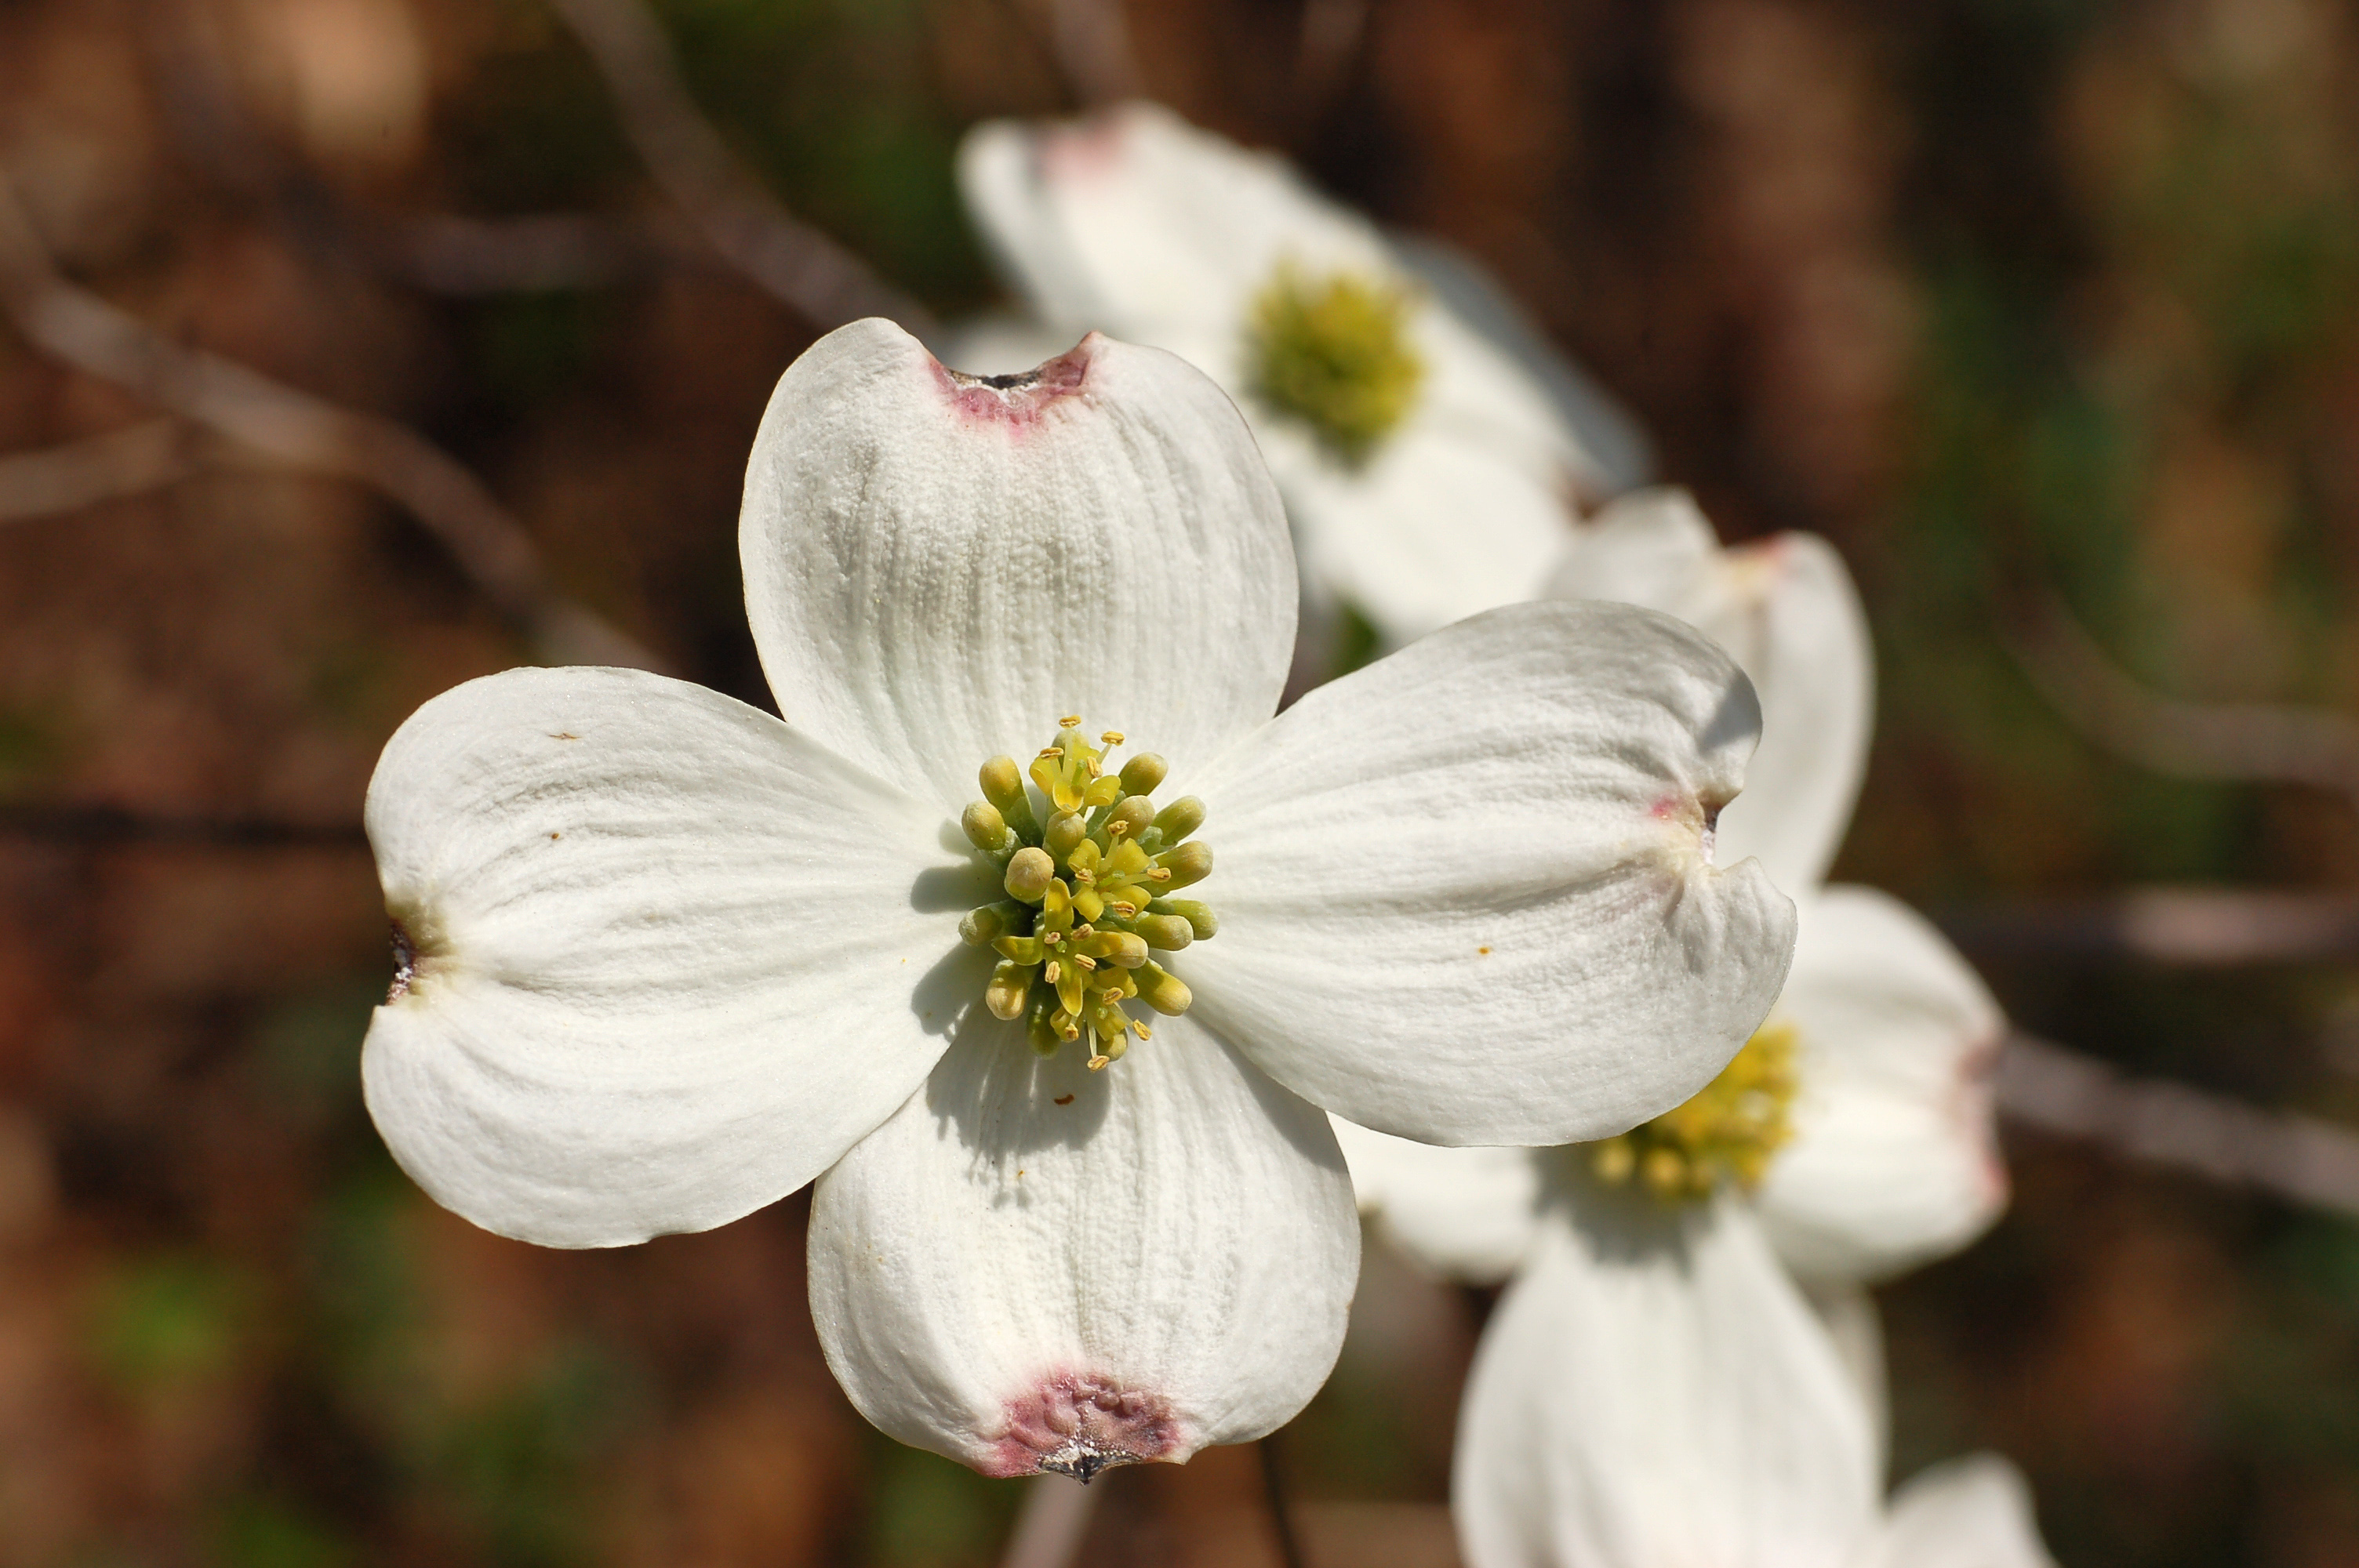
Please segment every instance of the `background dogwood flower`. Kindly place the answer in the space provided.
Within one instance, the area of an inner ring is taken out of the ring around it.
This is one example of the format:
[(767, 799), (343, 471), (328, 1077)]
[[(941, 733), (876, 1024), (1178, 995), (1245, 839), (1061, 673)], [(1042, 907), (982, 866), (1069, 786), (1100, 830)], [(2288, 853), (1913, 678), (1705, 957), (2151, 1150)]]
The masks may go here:
[[(809, 1252), (813, 1312), (831, 1366), (857, 1407), (886, 1432), (1001, 1476), (1166, 1457), (1265, 1433), (1300, 1408), (1333, 1362), (1357, 1262), (1351, 1191), (1320, 1105), (1401, 1135), (1460, 1141), (1555, 1141), (1608, 1134), (1694, 1092), (1757, 1022), (1785, 977), (1793, 914), (1757, 865), (1711, 866), (1707, 824), (1738, 786), (1758, 714), (1744, 676), (1699, 633), (1659, 613), (1599, 603), (1517, 605), (1445, 630), (1272, 718), (1291, 651), (1295, 590), (1284, 517), (1243, 420), (1213, 384), (1170, 354), (1093, 338), (1028, 374), (985, 381), (947, 371), (897, 327), (866, 320), (823, 339), (781, 377), (749, 460), (741, 541), (752, 630), (786, 723), (702, 688), (627, 670), (520, 670), (469, 683), (422, 708), (389, 742), (369, 792), (368, 826), (406, 959), (364, 1054), (369, 1108), (400, 1163), (436, 1198), (492, 1230), (559, 1246), (603, 1246), (723, 1223), (817, 1178)], [(1154, 746), (1115, 773), (1081, 734), (1082, 713)], [(1157, 877), (1213, 901), (1157, 913)], [(1144, 795), (1168, 780), (1189, 793), (1160, 812)]]
[[(1716, 852), (1761, 859), (1798, 891), (1798, 936), (1794, 965), (1771, 1021), (1792, 1061), (1783, 1139), (1767, 1152), (1754, 1200), (1781, 1257), (1816, 1286), (1838, 1289), (1884, 1278), (1966, 1244), (1993, 1220), (2006, 1196), (2004, 1169), (1996, 1159), (1986, 1073), (2005, 1021), (1984, 985), (1943, 937), (1903, 903), (1870, 888), (1818, 886), (1856, 797), (1871, 724), (1872, 654), (1864, 614), (1842, 561), (1821, 539), (1794, 535), (1723, 551), (1685, 492), (1658, 489), (1616, 502), (1590, 524), (1554, 580), (1556, 589), (1625, 599), (1682, 616), (1727, 648), (1754, 678), (1764, 706), (1764, 738), (1745, 795), (1719, 816)], [(1502, 1279), (1532, 1241), (1542, 1182), (1527, 1151), (1424, 1150), (1350, 1129), (1343, 1133), (1363, 1204), (1410, 1254), (1465, 1278)]]
[[(1724, 552), (1684, 493), (1662, 490), (1619, 502), (1585, 532), (1555, 586), (1643, 600), (1692, 618), (1754, 673), (1765, 705), (1764, 752), (1780, 816), (1723, 813), (1720, 842), (1777, 859), (1801, 883), (1795, 964), (1769, 1022), (1711, 1090), (1646, 1128), (1587, 1149), (1469, 1151), (1426, 1148), (1339, 1125), (1361, 1200), (1387, 1237), (1430, 1266), (1481, 1281), (1517, 1273), (1518, 1311), (1490, 1325), (1461, 1422), (1460, 1508), (1477, 1562), (1852, 1562), (1864, 1551), (1864, 1492), (1879, 1471), (1885, 1393), (1876, 1314), (1862, 1285), (1963, 1245), (1994, 1219), (2006, 1195), (1984, 1075), (2004, 1022), (1973, 969), (1917, 914), (1872, 889), (1815, 885), (1840, 838), (1864, 764), (1870, 681), (1864, 619), (1842, 563), (1821, 540), (1789, 537)], [(1656, 1509), (1764, 1442), (1779, 1460), (1737, 1477), (1758, 1488), (1727, 1512), (1666, 1526), (1651, 1555), (1614, 1556)], [(1631, 1435), (1631, 1411), (1663, 1397), (1694, 1402), (1703, 1447), (1686, 1432), (1656, 1446)], [(1557, 1455), (1506, 1484), (1467, 1456), (1529, 1443)], [(1553, 1551), (1509, 1549), (1545, 1519), (1597, 1509)], [(1795, 1383), (1765, 1390), (1737, 1373), (1755, 1361)], [(1828, 1428), (1782, 1444), (1771, 1435), (1787, 1421)], [(1766, 1550), (1782, 1519), (1810, 1549)], [(1538, 1348), (1546, 1335), (1592, 1342), (1580, 1352)], [(1525, 1428), (1595, 1422), (1543, 1441)], [(1491, 1541), (1485, 1510), (1514, 1521)], [(1830, 1368), (1844, 1385), (1839, 1400), (1821, 1385)]]
[[(1578, 493), (1603, 492), (1612, 483), (1532, 371), (1467, 324), (1365, 219), (1316, 193), (1278, 157), (1244, 150), (1152, 104), (1135, 102), (1067, 125), (990, 122), (970, 133), (959, 157), (962, 191), (993, 255), (1034, 315), (1067, 337), (1093, 328), (1171, 349), (1212, 373), (1245, 406), (1286, 501), (1311, 589), (1355, 604), (1394, 644), (1483, 610), (1534, 597), (1565, 543)], [(962, 349), (992, 356), (1026, 354), (1030, 334), (1004, 329), (970, 338)]]

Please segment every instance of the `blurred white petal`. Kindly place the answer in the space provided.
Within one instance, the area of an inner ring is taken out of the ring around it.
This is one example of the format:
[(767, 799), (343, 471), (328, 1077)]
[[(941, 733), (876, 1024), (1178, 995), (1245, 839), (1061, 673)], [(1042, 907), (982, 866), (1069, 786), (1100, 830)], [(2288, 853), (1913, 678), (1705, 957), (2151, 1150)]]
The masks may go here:
[(1832, 1346), (1740, 1204), (1726, 1202), (1671, 1214), (1634, 1195), (1578, 1189), (1573, 1218), (1553, 1210), (1530, 1265), (1509, 1288), (1486, 1329), (1467, 1385), (1453, 1475), (1453, 1506), (1469, 1568), (1822, 1568), (1849, 1563), (1875, 1529), (1877, 1486), (1875, 1444), (1866, 1413)]
[(1386, 1240), (1430, 1271), (1473, 1283), (1495, 1283), (1506, 1278), (1528, 1255), (1537, 1234), (1542, 1184), (1540, 1162), (1553, 1156), (1548, 1151), (1496, 1146), (1443, 1147), (1390, 1136), (1334, 1118), (1332, 1128), (1348, 1162), (1358, 1204)]
[(2039, 1536), (2029, 1491), (2017, 1469), (1997, 1454), (1980, 1454), (1944, 1463), (1919, 1474), (1896, 1493), (1884, 1529), (1851, 1568), (2056, 1568)]
[(1800, 1091), (1794, 1107), (1795, 1137), (1773, 1162), (1758, 1196), (1762, 1216), (1783, 1258), (1802, 1274), (1836, 1279), (1875, 1280), (1963, 1247), (1986, 1228), (2005, 1206), (2007, 1179), (1996, 1149), (1990, 1075), (2004, 1026), (2004, 1017), (1977, 975), (1929, 923), (1895, 899), (1865, 887), (1835, 887), (1800, 902), (1795, 962), (1777, 1008), (1799, 1036)]
[(1891, 1400), (1883, 1327), (1878, 1305), (1868, 1289), (1847, 1281), (1799, 1281), (1806, 1299), (1825, 1327), (1868, 1412), (1875, 1442), (1878, 1473), (1882, 1474), (1890, 1433)]

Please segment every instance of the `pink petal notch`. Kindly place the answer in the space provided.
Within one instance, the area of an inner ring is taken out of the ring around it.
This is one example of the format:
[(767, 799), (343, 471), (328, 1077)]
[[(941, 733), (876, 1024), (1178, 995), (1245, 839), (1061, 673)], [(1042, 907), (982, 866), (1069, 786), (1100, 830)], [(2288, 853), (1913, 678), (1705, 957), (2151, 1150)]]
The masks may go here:
[(1192, 1446), (1183, 1440), (1165, 1399), (1086, 1374), (1056, 1373), (1043, 1379), (1038, 1387), (1007, 1401), (1008, 1431), (996, 1445), (985, 1474), (1011, 1478), (1046, 1471), (1065, 1474), (1086, 1484), (1102, 1470), (1120, 1465), (1186, 1457)]
[(976, 376), (929, 361), (943, 393), (967, 423), (1002, 426), (1016, 433), (1038, 426), (1049, 408), (1084, 391), (1093, 364), (1106, 339), (1093, 331), (1072, 349), (1044, 362), (1029, 372)]

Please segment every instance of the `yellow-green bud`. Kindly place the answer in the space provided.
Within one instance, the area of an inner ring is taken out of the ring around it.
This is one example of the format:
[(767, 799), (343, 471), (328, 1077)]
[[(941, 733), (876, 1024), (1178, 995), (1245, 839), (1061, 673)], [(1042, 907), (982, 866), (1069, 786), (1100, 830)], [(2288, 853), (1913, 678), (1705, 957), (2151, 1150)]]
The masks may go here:
[(1021, 837), (1031, 838), (1038, 829), (1024, 784), (1024, 775), (1014, 759), (1004, 755), (993, 758), (979, 769), (978, 782), (985, 799), (1000, 811), (1004, 818)]
[(1121, 769), (1119, 778), (1123, 791), (1127, 795), (1149, 795), (1162, 782), (1168, 772), (1167, 762), (1157, 753), (1146, 752), (1133, 756)]
[(1009, 830), (1002, 813), (988, 802), (977, 800), (966, 807), (962, 817), (962, 828), (973, 844), (987, 853), (998, 851), (1006, 844)]
[(1003, 883), (1010, 896), (1024, 903), (1039, 903), (1055, 879), (1056, 866), (1049, 853), (1038, 847), (1028, 846), (1016, 851), (1008, 863)]
[(1212, 850), (1202, 841), (1184, 844), (1158, 857), (1158, 861), (1171, 872), (1169, 880), (1160, 885), (1174, 891), (1193, 884), (1210, 874), (1213, 861)]
[(982, 946), (992, 942), (1009, 929), (1016, 907), (1011, 904), (995, 904), (977, 907), (962, 919), (959, 929), (962, 939), (971, 946)]
[(1064, 862), (1087, 837), (1088, 827), (1085, 818), (1073, 815), (1063, 815), (1051, 821), (1044, 836), (1043, 846), (1047, 853), (1057, 862)]
[(1157, 898), (1149, 903), (1148, 909), (1152, 914), (1178, 916), (1188, 924), (1195, 939), (1200, 940), (1209, 939), (1217, 934), (1218, 923), (1212, 910), (1203, 903), (1193, 900)]
[(1175, 844), (1184, 839), (1201, 827), (1205, 818), (1205, 807), (1198, 796), (1182, 796), (1163, 808), (1154, 818), (1152, 825), (1161, 831), (1167, 843)]
[(1189, 946), (1194, 935), (1190, 921), (1177, 915), (1148, 914), (1135, 922), (1135, 929), (1148, 947), (1165, 951), (1177, 951)]
[(1189, 987), (1156, 964), (1149, 962), (1135, 972), (1140, 998), (1156, 1011), (1168, 1016), (1179, 1016), (1186, 1011), (1192, 999)]
[(1144, 795), (1132, 795), (1119, 801), (1105, 825), (1107, 831), (1134, 838), (1153, 822), (1156, 813), (1152, 800)]
[(986, 1007), (997, 1018), (1012, 1021), (1022, 1014), (1031, 984), (1030, 968), (1007, 959), (996, 965), (985, 990)]
[(1140, 935), (1117, 932), (1100, 933), (1096, 939), (1101, 950), (1100, 954), (1106, 961), (1125, 968), (1136, 968), (1147, 961), (1149, 944)]

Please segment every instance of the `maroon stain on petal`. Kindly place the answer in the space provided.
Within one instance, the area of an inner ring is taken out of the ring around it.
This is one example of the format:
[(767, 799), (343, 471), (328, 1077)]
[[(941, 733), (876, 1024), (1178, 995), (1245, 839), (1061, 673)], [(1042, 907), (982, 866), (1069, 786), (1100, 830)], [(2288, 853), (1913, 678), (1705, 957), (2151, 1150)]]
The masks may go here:
[(1019, 430), (1037, 426), (1049, 407), (1082, 391), (1103, 337), (1093, 331), (1073, 349), (1027, 372), (1004, 375), (976, 376), (934, 364), (937, 381), (947, 399), (966, 421)]
[(1114, 1465), (1184, 1456), (1189, 1452), (1165, 1399), (1145, 1391), (1123, 1389), (1115, 1380), (1082, 1374), (1054, 1373), (1043, 1379), (1037, 1387), (1006, 1401), (1006, 1430), (994, 1445), (984, 1473), (1006, 1478), (1050, 1471), (1068, 1475), (1086, 1483), (1099, 1471)]
[(390, 922), (390, 938), (395, 971), (386, 999), (387, 1005), (398, 1000), (408, 992), (417, 973), (417, 952), (415, 944), (406, 927), (398, 919)]

